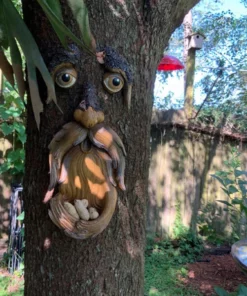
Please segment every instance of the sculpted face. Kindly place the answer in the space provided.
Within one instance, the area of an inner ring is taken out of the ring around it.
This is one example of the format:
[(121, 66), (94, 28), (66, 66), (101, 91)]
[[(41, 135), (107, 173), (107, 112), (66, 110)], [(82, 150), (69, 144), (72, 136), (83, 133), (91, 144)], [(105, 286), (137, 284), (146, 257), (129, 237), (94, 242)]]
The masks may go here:
[[(116, 186), (125, 191), (124, 176), (126, 151), (120, 138), (113, 130), (104, 124), (105, 117), (103, 112), (95, 85), (89, 81), (80, 79), (81, 74), (72, 58), (54, 66), (51, 71), (53, 79), (57, 85), (58, 91), (68, 91), (77, 86), (76, 97), (78, 102), (73, 112), (73, 119), (62, 127), (54, 137), (49, 146), (50, 152), (49, 158), (50, 170), (50, 185), (44, 201), (46, 202), (50, 199), (50, 206), (49, 215), (54, 224), (63, 230), (68, 236), (78, 239), (83, 239), (96, 236), (106, 228), (110, 221), (115, 209), (117, 198)], [(132, 81), (132, 75), (126, 60), (110, 47), (106, 47), (97, 53), (97, 60), (104, 68), (102, 83), (104, 89), (110, 95), (122, 91), (125, 105), (129, 108), (130, 104)], [(58, 184), (58, 193), (52, 198), (54, 189)]]

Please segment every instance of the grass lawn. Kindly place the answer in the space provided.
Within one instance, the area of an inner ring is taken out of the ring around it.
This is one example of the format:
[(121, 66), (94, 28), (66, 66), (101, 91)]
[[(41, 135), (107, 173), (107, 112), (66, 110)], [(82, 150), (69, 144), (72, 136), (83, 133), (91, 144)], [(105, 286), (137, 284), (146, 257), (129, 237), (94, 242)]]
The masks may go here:
[(16, 274), (12, 275), (9, 274), (4, 268), (0, 268), (0, 296), (23, 296), (24, 294), (24, 282), (23, 277), (20, 276)]
[[(187, 275), (186, 263), (194, 261), (199, 255), (202, 249), (199, 241), (198, 241), (192, 236), (187, 236), (185, 240), (181, 239), (178, 246), (174, 247), (170, 241), (162, 241), (156, 242), (153, 240), (148, 240), (145, 255), (145, 292), (144, 296), (202, 296), (200, 292), (193, 290), (190, 287), (186, 286), (185, 279)], [(17, 274), (11, 275), (6, 271), (6, 268), (0, 268), (0, 296), (24, 296), (24, 279)]]
[(185, 279), (187, 275), (186, 263), (191, 261), (195, 258), (192, 253), (193, 249), (191, 245), (191, 251), (188, 251), (188, 254), (184, 255), (183, 249), (179, 248), (174, 248), (169, 241), (165, 242), (161, 242), (157, 243), (152, 242), (148, 242), (145, 257), (145, 296), (198, 296), (203, 295), (199, 292), (191, 289), (187, 287), (183, 279)]

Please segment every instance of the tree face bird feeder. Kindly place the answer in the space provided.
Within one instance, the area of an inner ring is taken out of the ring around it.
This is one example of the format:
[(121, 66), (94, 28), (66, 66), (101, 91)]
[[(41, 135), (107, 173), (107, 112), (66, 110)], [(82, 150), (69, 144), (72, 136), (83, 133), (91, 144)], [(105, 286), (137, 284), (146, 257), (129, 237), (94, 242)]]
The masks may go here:
[(173, 56), (169, 55), (164, 55), (159, 65), (158, 66), (158, 71), (171, 71), (184, 69), (184, 65), (180, 62), (180, 60)]

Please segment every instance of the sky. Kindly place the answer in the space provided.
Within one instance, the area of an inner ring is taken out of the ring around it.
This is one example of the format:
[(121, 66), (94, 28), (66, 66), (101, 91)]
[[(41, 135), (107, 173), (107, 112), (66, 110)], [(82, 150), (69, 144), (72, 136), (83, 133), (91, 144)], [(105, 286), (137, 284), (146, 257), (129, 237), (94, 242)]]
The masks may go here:
[[(183, 99), (184, 93), (184, 82), (183, 75), (181, 75), (181, 79), (177, 78), (177, 75), (174, 75), (174, 77), (169, 77), (166, 84), (160, 82), (156, 79), (154, 91), (154, 96), (157, 97), (164, 98), (168, 96), (169, 92), (174, 92), (174, 96), (172, 97), (172, 101), (173, 103), (177, 101)], [(243, 4), (238, 0), (220, 0), (221, 4), (219, 8), (218, 12), (230, 10), (233, 13), (238, 17), (242, 15), (247, 15), (247, 8), (245, 8)], [(205, 94), (201, 95), (200, 90), (201, 89), (196, 89), (194, 97), (196, 98), (195, 101), (196, 104), (200, 104), (203, 100), (205, 96)], [(201, 76), (197, 74), (197, 76), (195, 76), (195, 83), (200, 80)], [(198, 5), (202, 6), (204, 2), (203, 0)]]
[(246, 15), (247, 13), (247, 8), (245, 8), (243, 4), (238, 0), (223, 0), (222, 10), (230, 10), (237, 16)]

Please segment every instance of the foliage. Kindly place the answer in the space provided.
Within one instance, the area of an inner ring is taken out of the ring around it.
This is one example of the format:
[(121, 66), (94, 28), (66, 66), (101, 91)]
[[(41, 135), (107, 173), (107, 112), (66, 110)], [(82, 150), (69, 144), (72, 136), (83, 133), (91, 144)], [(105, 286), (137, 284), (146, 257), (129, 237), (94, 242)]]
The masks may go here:
[(182, 257), (183, 258), (178, 258), (178, 262), (182, 263), (184, 259), (185, 256), (186, 260), (186, 261), (191, 262), (195, 261), (197, 258), (201, 256), (204, 248), (203, 247), (203, 243), (201, 239), (194, 233), (192, 231), (188, 231), (188, 232), (184, 234), (178, 239), (178, 243), (179, 251)]
[(217, 295), (220, 296), (243, 296), (247, 295), (247, 287), (243, 285), (239, 285), (236, 291), (237, 292), (229, 293), (223, 289), (219, 287), (215, 287), (214, 289)]
[[(32, 106), (38, 129), (40, 122), (40, 114), (43, 110), (43, 105), (40, 98), (37, 80), (37, 75), (36, 71), (38, 69), (47, 87), (47, 102), (53, 101), (57, 105), (54, 82), (45, 64), (38, 47), (32, 35), (14, 4), (17, 1), (2, 0), (0, 3), (0, 66), (5, 76), (12, 86), (14, 86), (14, 75), (16, 80), (17, 85), (20, 96), (23, 97), (25, 90), (25, 84), (22, 63), (21, 50), (25, 57), (28, 75), (28, 79), (31, 101), (32, 99)], [(87, 9), (83, 1), (69, 0), (69, 5), (77, 21), (82, 34), (82, 39), (77, 38), (62, 21), (62, 11), (59, 1), (51, 1), (37, 0), (51, 24), (62, 44), (68, 48), (68, 37), (82, 47), (91, 55), (95, 55), (95, 44), (94, 39), (90, 31), (88, 17)], [(9, 62), (4, 53), (9, 46), (12, 65)]]
[(242, 2), (246, 8), (247, 6), (247, 0), (241, 0), (241, 4)]
[[(18, 45), (20, 46), (25, 57), (28, 73), (28, 80), (34, 114), (38, 126), (39, 128), (40, 112), (42, 112), (43, 108), (39, 94), (38, 86), (37, 82), (36, 69), (39, 70), (47, 87), (48, 97), (48, 101), (53, 100), (56, 104), (56, 99), (54, 83), (50, 74), (44, 62), (37, 45), (31, 33), (11, 1), (7, 0), (0, 1), (1, 7), (0, 23), (3, 35), (0, 44), (0, 48), (3, 53), (3, 48), (10, 47), (11, 57), (13, 71), (15, 75), (16, 81), (21, 80), (24, 85), (23, 71), (17, 73), (14, 66), (19, 65), (18, 69), (22, 68), (21, 54)], [(22, 95), (18, 84), (18, 87), (21, 97)], [(4, 67), (0, 67), (3, 69), (3, 73), (5, 74)], [(8, 43), (4, 43), (6, 39)]]
[[(247, 16), (237, 18), (229, 11), (227, 12), (213, 13), (211, 12), (204, 14), (199, 23), (201, 29), (207, 38), (202, 50), (198, 51), (197, 58), (198, 63), (197, 72), (203, 73), (203, 77), (197, 85), (206, 95), (214, 81), (219, 70), (223, 71), (220, 80), (217, 82), (210, 95), (205, 106), (207, 108), (213, 108), (227, 121), (233, 125), (238, 130), (240, 127), (243, 132), (247, 125), (246, 116), (246, 100), (247, 96), (246, 87), (247, 62), (246, 62), (244, 49), (247, 44), (247, 40), (245, 30), (247, 23)], [(241, 123), (239, 119), (241, 117)]]
[[(246, 132), (247, 122), (247, 63), (245, 49), (247, 45), (247, 35), (245, 34), (247, 23), (247, 16), (235, 17), (235, 15), (228, 11), (221, 11), (220, 1), (215, 1), (201, 0), (199, 4), (192, 10), (193, 18), (193, 31), (199, 31), (206, 36), (204, 43), (203, 48), (196, 53), (195, 87), (200, 95), (200, 100), (206, 97), (210, 89), (220, 72), (220, 79), (219, 79), (208, 97), (200, 113), (199, 121), (206, 124), (211, 124), (217, 127), (227, 126), (229, 128), (242, 133)], [(183, 26), (180, 26), (173, 34), (169, 42), (169, 54), (174, 55), (182, 61), (183, 59)], [(175, 101), (174, 95), (171, 89), (168, 98), (156, 91), (154, 104), (156, 108), (182, 108), (183, 97)], [(174, 76), (173, 72), (167, 72), (162, 74), (158, 73), (157, 80), (161, 81), (160, 75), (164, 76), (164, 81), (169, 81), (169, 77)], [(194, 98), (197, 103), (194, 108), (199, 110), (200, 104), (198, 104), (199, 98)], [(181, 84), (183, 72), (178, 71), (177, 75), (180, 75)], [(246, 6), (247, 0), (242, 1)], [(166, 84), (163, 89), (167, 88)]]
[(208, 204), (203, 207), (202, 207), (201, 211), (198, 215), (197, 220), (198, 231), (201, 237), (206, 241), (214, 245), (219, 246), (226, 243), (229, 243), (230, 238), (226, 236), (225, 231), (224, 233), (225, 227), (225, 222), (224, 218), (222, 214), (222, 208), (214, 204), (216, 203), (208, 203)]
[(181, 210), (181, 206), (180, 202), (178, 202), (175, 207), (176, 209), (176, 213), (173, 230), (173, 238), (176, 243), (177, 247), (179, 248), (179, 252), (181, 255), (181, 257), (177, 257), (178, 263), (183, 263), (184, 258), (183, 256), (187, 257), (186, 258), (185, 261), (193, 262), (194, 261), (202, 254), (203, 250), (203, 243), (201, 239), (191, 230), (187, 227), (183, 225), (182, 220)]
[(26, 141), (25, 124), (25, 106), (23, 101), (9, 83), (5, 83), (5, 87), (3, 91), (3, 95), (4, 101), (2, 105), (0, 105), (0, 130), (4, 137), (7, 137), (12, 134), (13, 138), (12, 143), (12, 150), (7, 151), (6, 155), (4, 155), (4, 161), (0, 167), (0, 174), (8, 172), (12, 175), (22, 175), (24, 171), (24, 161), (25, 157), (24, 150), (24, 145)]
[(241, 170), (241, 163), (239, 159), (240, 154), (236, 148), (232, 148), (231, 153), (229, 160), (224, 162), (226, 169), (221, 171), (217, 171), (213, 176), (216, 180), (220, 182), (222, 186), (222, 190), (226, 193), (228, 197), (228, 201), (222, 200), (216, 200), (219, 202), (227, 206), (224, 210), (230, 213), (230, 219), (235, 240), (241, 237), (246, 234), (247, 205), (247, 199), (246, 197), (247, 191), (246, 187), (247, 183), (246, 177), (247, 175), (247, 171)]
[[(0, 296), (23, 296), (24, 294), (24, 283), (23, 279), (16, 275), (13, 276), (9, 275), (10, 276), (0, 274)], [(11, 292), (12, 291), (14, 292)]]
[(62, 13), (61, 4), (57, 1), (37, 0), (50, 22), (53, 28), (64, 47), (68, 47), (68, 39), (70, 39), (80, 46), (87, 52), (93, 56), (95, 48), (91, 47), (93, 43), (92, 39), (93, 39), (92, 35), (90, 31), (88, 17), (88, 13), (87, 8), (83, 0), (82, 1), (74, 0), (68, 0), (68, 4), (77, 22), (80, 29), (82, 35), (81, 39), (77, 38), (63, 22), (62, 19)]
[[(177, 99), (175, 103), (173, 100), (174, 93), (175, 92), (169, 91), (168, 95), (165, 91), (167, 87), (167, 79), (170, 77), (182, 77), (183, 72), (179, 71), (176, 71), (176, 73), (172, 72), (159, 71), (156, 75), (156, 78), (154, 92), (154, 108), (159, 109), (169, 109), (173, 108), (174, 109), (178, 109), (182, 108), (183, 104), (183, 97), (179, 100)], [(166, 93), (165, 95), (164, 97), (164, 93)]]
[[(156, 241), (149, 237), (147, 241), (145, 256), (145, 296), (167, 296), (182, 295), (187, 296), (194, 295), (194, 296), (202, 294), (189, 288), (184, 286), (182, 279), (187, 276), (187, 270), (184, 265), (186, 263), (191, 261), (191, 258), (187, 257), (187, 253), (183, 249), (184, 242), (181, 243), (182, 248), (180, 247), (174, 247), (171, 240), (166, 240)], [(185, 244), (191, 245), (190, 240)]]
[(178, 239), (183, 236), (188, 232), (188, 228), (184, 226), (182, 222), (181, 207), (181, 203), (179, 202), (177, 202), (176, 206), (175, 204), (176, 214), (174, 223), (173, 232), (173, 237), (176, 239)]

